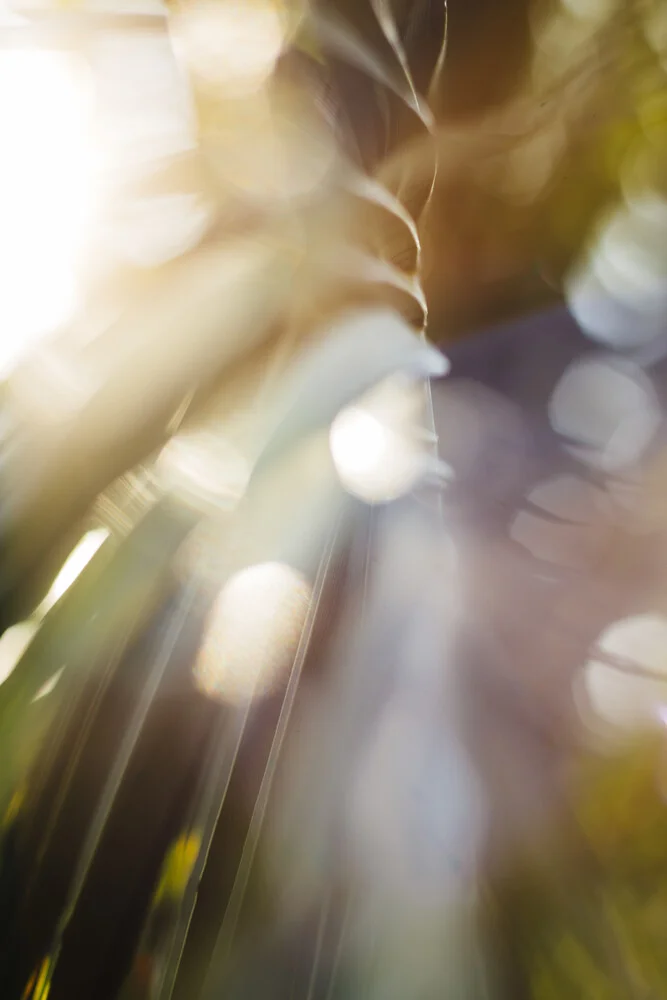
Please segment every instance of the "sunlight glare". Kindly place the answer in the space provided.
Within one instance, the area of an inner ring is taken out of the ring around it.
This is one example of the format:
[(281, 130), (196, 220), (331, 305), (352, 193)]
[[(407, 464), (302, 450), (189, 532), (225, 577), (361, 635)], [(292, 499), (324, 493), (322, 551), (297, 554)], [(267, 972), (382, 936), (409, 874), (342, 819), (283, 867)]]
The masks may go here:
[(4, 682), (13, 671), (33, 639), (39, 624), (33, 620), (27, 620), (11, 627), (4, 632), (0, 638), (0, 684)]
[(109, 536), (110, 532), (104, 527), (87, 532), (70, 554), (59, 572), (46, 597), (40, 606), (40, 611), (44, 613), (54, 606), (80, 575), (96, 553)]
[(0, 374), (4, 374), (32, 344), (71, 318), (76, 306), (77, 290), (76, 271), (92, 209), (92, 147), (90, 142), (91, 92), (84, 74), (74, 60), (63, 53), (39, 49), (20, 49), (0, 51), (0, 134), (3, 152), (0, 161), (0, 279), (3, 285), (0, 300)]

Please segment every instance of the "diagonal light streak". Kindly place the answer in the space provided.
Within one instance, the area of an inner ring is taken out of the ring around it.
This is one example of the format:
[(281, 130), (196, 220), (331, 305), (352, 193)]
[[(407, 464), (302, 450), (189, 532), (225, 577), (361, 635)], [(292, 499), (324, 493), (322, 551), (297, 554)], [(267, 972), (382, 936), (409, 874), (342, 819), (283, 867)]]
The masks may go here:
[(340, 525), (339, 516), (333, 527), (322, 557), (315, 582), (311, 607), (295, 655), (266, 765), (251, 817), (241, 856), (220, 929), (215, 943), (202, 993), (204, 997), (213, 996), (215, 989), (214, 975), (216, 969), (221, 967), (229, 955), (249, 880), (250, 872), (255, 857), (281, 750), (283, 745), (310, 641), (316, 616), (330, 568)]

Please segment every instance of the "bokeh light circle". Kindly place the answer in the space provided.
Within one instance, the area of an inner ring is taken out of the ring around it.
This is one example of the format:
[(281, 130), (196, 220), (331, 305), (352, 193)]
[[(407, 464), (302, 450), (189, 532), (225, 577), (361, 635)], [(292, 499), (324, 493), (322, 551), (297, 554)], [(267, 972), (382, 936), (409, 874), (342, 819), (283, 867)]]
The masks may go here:
[(284, 563), (268, 562), (249, 567), (232, 576), (220, 592), (210, 612), (206, 629), (194, 669), (195, 682), (201, 691), (213, 698), (228, 703), (242, 703), (270, 692), (286, 677), (293, 662), (307, 618), (312, 596), (310, 584), (300, 573)]
[(330, 433), (330, 448), (333, 461), (343, 487), (352, 495), (372, 504), (388, 502), (406, 494), (415, 487), (426, 471), (428, 459), (424, 446), (423, 417), (423, 385), (400, 379), (388, 379), (358, 403), (343, 409), (332, 423)]

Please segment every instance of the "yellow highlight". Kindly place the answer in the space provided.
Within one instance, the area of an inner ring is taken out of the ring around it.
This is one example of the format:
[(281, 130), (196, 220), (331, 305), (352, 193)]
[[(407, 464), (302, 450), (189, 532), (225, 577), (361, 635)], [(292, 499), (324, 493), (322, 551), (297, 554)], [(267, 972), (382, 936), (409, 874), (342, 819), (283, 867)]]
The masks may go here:
[(25, 799), (25, 787), (19, 786), (13, 794), (6, 811), (3, 821), (3, 826), (6, 830), (13, 823), (17, 816)]
[(201, 847), (201, 836), (195, 833), (181, 835), (175, 842), (170, 849), (165, 860), (162, 873), (154, 899), (155, 905), (166, 899), (176, 899), (183, 895), (189, 881)]
[(50, 991), (51, 981), (51, 959), (47, 956), (43, 961), (40, 967), (31, 977), (22, 996), (22, 1000), (47, 1000)]

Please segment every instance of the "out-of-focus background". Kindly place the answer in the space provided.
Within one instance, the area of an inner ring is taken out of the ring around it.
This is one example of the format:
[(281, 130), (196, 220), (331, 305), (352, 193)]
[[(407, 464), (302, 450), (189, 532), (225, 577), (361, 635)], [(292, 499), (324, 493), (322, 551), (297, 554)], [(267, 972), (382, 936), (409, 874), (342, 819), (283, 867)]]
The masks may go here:
[(664, 996), (667, 975), (662, 938), (667, 902), (664, 728), (667, 717), (667, 521), (664, 411), (667, 393), (667, 7), (655, 0), (239, 0), (4, 2), (0, 9), (0, 811), (0, 995), (8, 1000), (212, 1000), (216, 997), (425, 1000), (432, 997), (641, 1000)]

